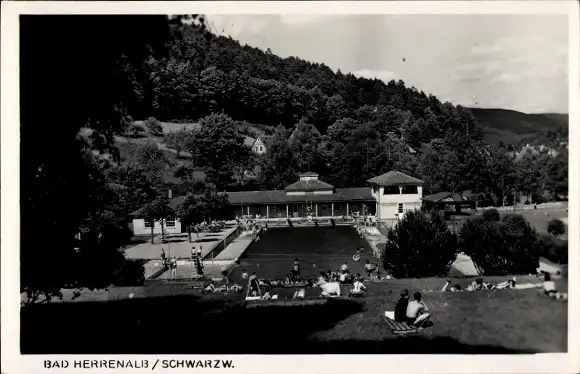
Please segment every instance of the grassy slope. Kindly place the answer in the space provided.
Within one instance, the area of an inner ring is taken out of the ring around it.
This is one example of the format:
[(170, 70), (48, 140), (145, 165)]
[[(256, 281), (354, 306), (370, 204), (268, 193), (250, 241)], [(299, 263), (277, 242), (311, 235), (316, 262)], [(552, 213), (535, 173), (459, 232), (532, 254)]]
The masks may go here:
[[(35, 306), (21, 312), (22, 324), (21, 345), (23, 353), (273, 353), (493, 353), (561, 352), (566, 350), (567, 303), (554, 301), (539, 295), (537, 290), (504, 291), (465, 293), (424, 292), (424, 298), (433, 316), (434, 326), (415, 336), (399, 337), (392, 334), (383, 324), (379, 316), (384, 311), (393, 309), (401, 290), (406, 288), (411, 291), (437, 289), (443, 284), (441, 279), (392, 280), (382, 284), (369, 284), (369, 294), (359, 300), (335, 299), (322, 306), (281, 307), (272, 306), (250, 309), (240, 306), (241, 295), (199, 297), (197, 292), (178, 284), (159, 284), (133, 289), (110, 289), (108, 303), (65, 303)], [(136, 299), (126, 300), (129, 291), (136, 294)], [(281, 297), (291, 294), (292, 290), (284, 290)], [(309, 289), (308, 295), (316, 295), (316, 289)], [(489, 277), (494, 282), (501, 280)]]

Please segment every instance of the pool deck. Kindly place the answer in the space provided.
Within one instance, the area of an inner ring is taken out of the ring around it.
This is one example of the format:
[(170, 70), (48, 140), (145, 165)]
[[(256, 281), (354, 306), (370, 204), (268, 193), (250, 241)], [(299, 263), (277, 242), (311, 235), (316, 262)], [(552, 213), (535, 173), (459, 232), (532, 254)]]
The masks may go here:
[[(133, 259), (150, 260), (144, 266), (146, 279), (168, 279), (171, 275), (169, 271), (162, 266), (161, 255), (161, 249), (164, 249), (168, 257), (175, 257), (178, 259), (177, 270), (177, 278), (189, 278), (196, 277), (197, 273), (191, 259), (191, 247), (195, 245), (202, 245), (202, 258), (207, 269), (206, 263), (211, 262), (207, 260), (210, 254), (220, 246), (229, 237), (238, 229), (238, 226), (233, 226), (216, 233), (200, 233), (198, 238), (196, 234), (192, 234), (193, 243), (189, 243), (187, 239), (177, 242), (153, 244), (147, 243), (140, 244), (125, 251), (125, 255), (127, 259)], [(205, 242), (196, 242), (196, 240), (210, 239), (208, 238), (216, 239), (215, 241)]]

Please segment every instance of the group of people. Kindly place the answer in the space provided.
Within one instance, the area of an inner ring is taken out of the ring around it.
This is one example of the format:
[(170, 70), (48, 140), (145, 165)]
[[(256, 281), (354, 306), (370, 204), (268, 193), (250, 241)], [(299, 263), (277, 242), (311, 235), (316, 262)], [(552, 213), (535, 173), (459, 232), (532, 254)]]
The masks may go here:
[(536, 283), (528, 283), (518, 284), (515, 277), (507, 281), (501, 282), (495, 285), (484, 281), (483, 278), (478, 278), (470, 284), (467, 288), (463, 289), (459, 284), (451, 285), (451, 281), (447, 280), (444, 286), (439, 290), (443, 292), (460, 292), (464, 291), (467, 292), (491, 290), (514, 289), (520, 290), (523, 289), (532, 289), (536, 288), (543, 289), (545, 295), (556, 300), (567, 300), (567, 293), (562, 292), (558, 292), (556, 286), (549, 273), (543, 271), (539, 276), (542, 280), (542, 282)]
[[(410, 326), (420, 329), (428, 326), (430, 318), (430, 315), (428, 307), (422, 299), (422, 294), (416, 291), (413, 295), (413, 300), (410, 300), (410, 292), (406, 289), (401, 292), (400, 297), (395, 307), (394, 314), (394, 320), (398, 322), (406, 323)], [(389, 312), (386, 312), (387, 315)]]

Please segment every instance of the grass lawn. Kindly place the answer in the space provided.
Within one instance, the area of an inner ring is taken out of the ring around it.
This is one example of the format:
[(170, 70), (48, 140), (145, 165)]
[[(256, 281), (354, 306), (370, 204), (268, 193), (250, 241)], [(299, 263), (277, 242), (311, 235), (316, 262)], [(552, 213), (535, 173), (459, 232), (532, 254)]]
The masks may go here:
[[(547, 234), (547, 227), (549, 222), (554, 219), (559, 219), (566, 218), (568, 214), (565, 209), (551, 209), (549, 210), (538, 210), (516, 211), (516, 214), (522, 215), (536, 230), (539, 234)], [(568, 227), (566, 224), (566, 233), (559, 238), (563, 239), (567, 239), (568, 233)], [(502, 212), (500, 215), (513, 214), (513, 210), (508, 212)]]
[[(197, 291), (184, 287), (183, 283), (149, 285), (144, 287), (110, 289), (107, 302), (61, 303), (34, 306), (21, 310), (21, 349), (24, 354), (93, 353), (140, 353), (145, 354), (178, 353), (231, 353), (235, 354), (300, 353), (496, 353), (564, 352), (567, 345), (567, 302), (558, 302), (539, 295), (537, 290), (529, 290), (458, 293), (424, 292), (424, 299), (431, 311), (435, 325), (414, 336), (394, 336), (378, 316), (386, 310), (392, 310), (402, 289), (406, 288), (412, 291), (437, 289), (442, 285), (443, 279), (421, 279), (393, 280), (386, 283), (368, 284), (369, 294), (358, 300), (332, 299), (324, 305), (286, 307), (273, 305), (247, 309), (241, 301), (245, 295), (211, 295), (201, 297)], [(291, 294), (291, 289), (281, 291), (281, 297)], [(135, 299), (126, 299), (130, 291), (135, 293)], [(309, 289), (309, 297), (317, 294), (316, 290)], [(493, 283), (501, 279), (489, 278)]]

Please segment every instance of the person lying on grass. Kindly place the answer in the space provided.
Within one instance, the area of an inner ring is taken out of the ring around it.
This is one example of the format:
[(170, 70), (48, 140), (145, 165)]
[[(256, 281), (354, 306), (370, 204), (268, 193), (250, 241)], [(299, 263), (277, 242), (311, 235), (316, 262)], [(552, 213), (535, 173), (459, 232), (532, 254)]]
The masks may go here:
[(353, 284), (353, 288), (349, 291), (349, 296), (355, 296), (355, 297), (364, 295), (366, 291), (366, 287), (363, 283), (361, 278), (359, 277), (358, 276)]
[(202, 292), (204, 294), (212, 293), (216, 291), (216, 289), (213, 281), (210, 281), (204, 288)]
[(418, 328), (422, 328), (429, 319), (430, 317), (429, 311), (426, 305), (422, 300), (422, 296), (420, 292), (415, 292), (413, 296), (414, 300), (413, 300), (408, 303), (406, 312), (407, 322), (410, 326), (413, 326)]

